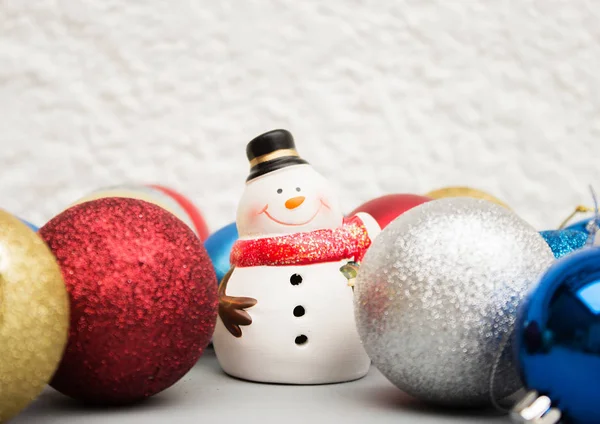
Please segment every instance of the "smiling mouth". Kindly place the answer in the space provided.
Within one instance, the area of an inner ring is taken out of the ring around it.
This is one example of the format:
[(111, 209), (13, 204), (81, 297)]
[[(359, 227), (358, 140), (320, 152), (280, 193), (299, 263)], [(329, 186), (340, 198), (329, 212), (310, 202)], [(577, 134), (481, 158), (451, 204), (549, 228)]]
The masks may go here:
[(268, 218), (277, 223), (281, 225), (290, 226), (303, 226), (313, 221), (319, 213), (321, 210), (323, 206), (324, 206), (328, 208), (330, 207), (321, 200), (318, 208), (311, 218), (304, 222), (298, 223), (289, 223), (282, 221), (279, 220), (274, 217), (267, 211), (268, 207), (268, 203), (265, 207), (260, 213), (264, 213)]

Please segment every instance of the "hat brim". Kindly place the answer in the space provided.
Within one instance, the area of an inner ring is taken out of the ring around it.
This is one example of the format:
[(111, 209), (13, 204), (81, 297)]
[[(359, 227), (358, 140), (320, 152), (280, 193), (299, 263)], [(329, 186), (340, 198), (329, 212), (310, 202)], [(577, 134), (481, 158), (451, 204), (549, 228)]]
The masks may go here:
[(266, 174), (289, 166), (298, 165), (309, 164), (305, 160), (295, 156), (287, 156), (285, 157), (279, 158), (258, 164), (251, 168), (250, 173), (246, 181), (247, 182)]

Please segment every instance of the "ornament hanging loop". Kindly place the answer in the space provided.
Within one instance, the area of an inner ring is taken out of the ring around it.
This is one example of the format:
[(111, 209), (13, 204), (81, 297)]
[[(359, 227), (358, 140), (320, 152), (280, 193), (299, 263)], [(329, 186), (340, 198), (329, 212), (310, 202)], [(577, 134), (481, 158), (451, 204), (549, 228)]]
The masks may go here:
[(559, 409), (551, 407), (552, 401), (546, 396), (540, 396), (538, 392), (534, 391), (530, 391), (525, 396), (525, 397), (514, 406), (510, 414), (511, 419), (514, 423), (523, 424), (558, 424), (562, 415)]
[(587, 213), (594, 212), (594, 209), (582, 205), (578, 205), (575, 209), (560, 225), (558, 229), (560, 230), (565, 228), (572, 218), (579, 214), (583, 213)]

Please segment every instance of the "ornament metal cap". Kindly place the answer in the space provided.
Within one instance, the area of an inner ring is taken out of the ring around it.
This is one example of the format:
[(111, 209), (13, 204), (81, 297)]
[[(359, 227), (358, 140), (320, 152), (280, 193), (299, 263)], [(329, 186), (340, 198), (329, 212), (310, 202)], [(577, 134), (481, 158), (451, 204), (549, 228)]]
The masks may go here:
[(289, 131), (282, 129), (277, 129), (265, 133), (256, 137), (248, 143), (246, 150), (246, 154), (250, 164), (250, 173), (246, 181), (248, 182), (258, 177), (282, 168), (295, 165), (308, 164), (308, 162), (301, 158), (296, 150), (295, 143), (292, 135)]
[(515, 405), (510, 415), (513, 422), (520, 424), (557, 424), (560, 420), (562, 415), (559, 409), (551, 407), (552, 402), (547, 396), (543, 396), (535, 391), (530, 391), (522, 400)]

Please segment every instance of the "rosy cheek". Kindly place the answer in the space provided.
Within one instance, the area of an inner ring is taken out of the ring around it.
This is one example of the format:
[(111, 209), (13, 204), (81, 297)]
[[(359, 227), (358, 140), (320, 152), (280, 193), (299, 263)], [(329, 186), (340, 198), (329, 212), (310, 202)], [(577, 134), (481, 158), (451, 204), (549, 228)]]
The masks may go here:
[(254, 221), (267, 209), (267, 205), (254, 205), (247, 211), (247, 216), (250, 221)]
[(331, 208), (326, 199), (325, 196), (322, 195), (318, 198), (320, 198), (320, 201), (323, 207), (329, 210), (331, 210)]

